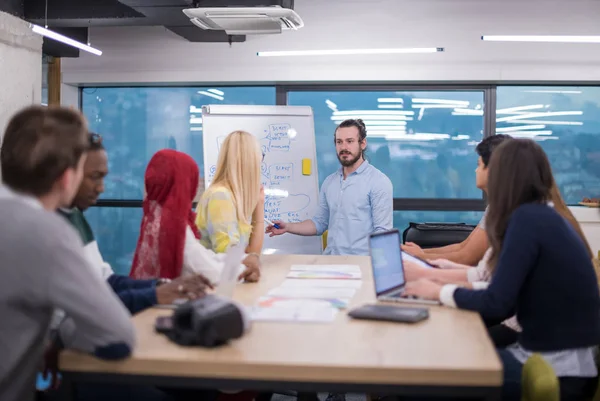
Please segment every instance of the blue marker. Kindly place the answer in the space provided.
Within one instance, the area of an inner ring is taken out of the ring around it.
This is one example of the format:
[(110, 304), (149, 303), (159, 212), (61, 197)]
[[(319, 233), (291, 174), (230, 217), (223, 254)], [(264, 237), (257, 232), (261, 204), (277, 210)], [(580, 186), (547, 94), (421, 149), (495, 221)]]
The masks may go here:
[(264, 219), (264, 220), (267, 224), (272, 226), (277, 229), (278, 229), (282, 228), (277, 224), (276, 224), (269, 220), (265, 218)]

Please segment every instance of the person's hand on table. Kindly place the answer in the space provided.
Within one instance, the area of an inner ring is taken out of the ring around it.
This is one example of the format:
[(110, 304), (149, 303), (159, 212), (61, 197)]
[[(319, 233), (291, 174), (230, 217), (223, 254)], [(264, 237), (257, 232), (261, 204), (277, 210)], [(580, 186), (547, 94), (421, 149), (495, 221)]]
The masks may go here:
[(410, 296), (415, 296), (423, 299), (434, 300), (439, 301), (440, 297), (440, 292), (443, 286), (429, 279), (418, 279), (420, 280), (413, 281), (406, 284), (403, 294)]
[(406, 281), (414, 281), (423, 278), (428, 278), (429, 273), (430, 273), (429, 269), (420, 266), (413, 262), (409, 260), (403, 261), (404, 270)]
[(246, 282), (257, 282), (260, 278), (261, 273), (260, 270), (260, 258), (258, 254), (254, 253), (250, 253), (242, 262), (245, 267), (245, 269), (238, 278), (239, 280), (243, 280)]
[(425, 253), (422, 248), (418, 245), (412, 242), (408, 242), (408, 243), (401, 245), (402, 252), (403, 251), (408, 253), (411, 255), (422, 259), (426, 259), (426, 257)]
[(158, 304), (170, 304), (177, 299), (185, 298), (192, 299), (203, 297), (206, 293), (207, 289), (212, 289), (213, 287), (209, 280), (201, 274), (185, 277), (181, 277), (167, 283), (162, 284), (156, 287), (156, 295)]

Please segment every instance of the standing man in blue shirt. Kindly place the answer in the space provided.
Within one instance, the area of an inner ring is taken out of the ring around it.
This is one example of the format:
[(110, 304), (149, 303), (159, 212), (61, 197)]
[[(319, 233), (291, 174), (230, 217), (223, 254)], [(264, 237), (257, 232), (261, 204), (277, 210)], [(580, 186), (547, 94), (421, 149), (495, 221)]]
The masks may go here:
[(324, 251), (324, 255), (369, 255), (368, 238), (370, 233), (392, 229), (393, 223), (393, 188), (390, 179), (366, 160), (364, 155), (367, 145), (367, 133), (365, 125), (361, 119), (349, 119), (340, 123), (334, 134), (336, 152), (341, 165), (338, 171), (328, 176), (323, 183), (320, 191), (318, 212), (313, 218), (297, 223), (288, 223), (281, 221), (273, 221), (279, 228), (269, 225), (265, 231), (272, 236), (288, 233), (307, 236), (321, 235), (328, 229), (328, 245)]

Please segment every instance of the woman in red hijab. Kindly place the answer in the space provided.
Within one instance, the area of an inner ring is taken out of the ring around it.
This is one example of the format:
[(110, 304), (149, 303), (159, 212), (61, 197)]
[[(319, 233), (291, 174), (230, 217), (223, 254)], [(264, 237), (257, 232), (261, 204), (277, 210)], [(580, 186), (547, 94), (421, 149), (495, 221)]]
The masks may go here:
[(192, 203), (197, 193), (199, 182), (199, 170), (193, 159), (184, 153), (169, 149), (165, 149), (156, 153), (149, 162), (145, 174), (145, 184), (146, 194), (143, 204), (143, 218), (130, 276), (137, 279), (156, 278), (173, 279), (183, 275), (202, 274), (214, 284), (218, 281), (223, 265), (223, 258), (199, 244), (198, 240), (200, 236), (194, 224), (195, 215), (192, 211)]

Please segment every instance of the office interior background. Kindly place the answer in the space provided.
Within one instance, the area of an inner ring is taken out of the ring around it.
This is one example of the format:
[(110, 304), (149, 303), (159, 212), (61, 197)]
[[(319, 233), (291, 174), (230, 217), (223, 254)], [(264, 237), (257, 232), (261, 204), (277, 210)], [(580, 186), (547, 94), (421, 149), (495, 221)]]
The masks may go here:
[[(77, 58), (63, 59), (63, 93), (70, 94), (71, 102), (81, 107), (93, 131), (102, 135), (109, 157), (110, 172), (101, 201), (87, 212), (105, 259), (120, 273), (128, 273), (137, 240), (142, 213), (143, 173), (150, 158), (158, 149), (171, 148), (191, 154), (203, 171), (201, 106), (211, 104), (311, 105), (315, 119), (318, 173), (320, 182), (339, 167), (333, 140), (335, 126), (345, 118), (362, 118), (368, 126), (368, 160), (390, 177), (394, 186), (394, 226), (402, 230), (411, 222), (458, 222), (477, 224), (485, 207), (484, 195), (475, 187), (476, 145), (483, 137), (501, 133), (538, 140), (549, 156), (558, 184), (567, 204), (574, 205), (586, 198), (600, 195), (600, 44), (492, 43), (480, 40), (483, 34), (600, 34), (600, 2), (584, 0), (561, 1), (545, 0), (421, 0), (417, 1), (371, 0), (296, 0), (294, 7), (306, 25), (296, 32), (250, 37), (239, 43), (196, 43), (162, 26), (103, 26), (98, 22), (89, 27), (89, 41), (104, 52), (100, 57), (82, 52)], [(429, 54), (367, 55), (274, 58), (256, 56), (257, 51), (319, 49), (416, 47), (443, 47), (445, 52)], [(46, 77), (47, 57), (42, 57), (42, 77)], [(47, 90), (42, 82), (41, 101), (46, 104)]]

